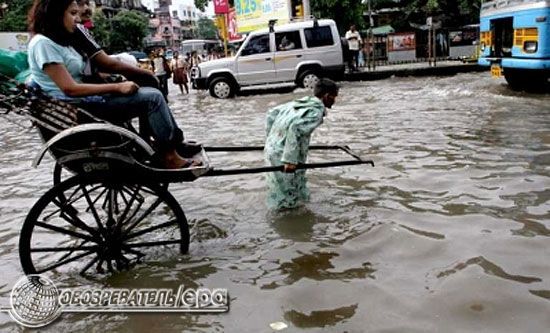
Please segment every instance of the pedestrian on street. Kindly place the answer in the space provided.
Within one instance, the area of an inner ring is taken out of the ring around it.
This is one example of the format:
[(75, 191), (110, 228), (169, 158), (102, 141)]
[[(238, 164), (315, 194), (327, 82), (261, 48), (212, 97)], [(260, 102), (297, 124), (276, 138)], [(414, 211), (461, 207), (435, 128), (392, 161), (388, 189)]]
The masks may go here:
[(193, 51), (191, 52), (190, 63), (191, 67), (197, 66), (202, 62), (202, 58), (201, 57), (197, 52), (198, 51)]
[(179, 52), (175, 50), (173, 58), (171, 62), (171, 66), (173, 74), (173, 83), (179, 86), (181, 92), (183, 95), (183, 88), (185, 88), (186, 94), (189, 94), (188, 81), (187, 73), (189, 65), (185, 58), (179, 56)]
[(274, 107), (267, 112), (266, 125), (266, 141), (264, 151), (266, 162), (273, 166), (284, 165), (284, 171), (267, 173), (266, 180), (268, 190), (267, 199), (267, 206), (273, 209), (292, 208), (309, 199), (309, 191), (306, 184), (305, 170), (297, 170), (297, 165), (306, 163), (311, 134), (317, 127), (321, 125), (326, 114), (326, 108), (331, 108), (338, 94), (339, 86), (330, 79), (322, 78), (314, 89), (314, 96), (308, 96)]
[(350, 71), (356, 71), (358, 66), (358, 62), (359, 52), (361, 45), (361, 37), (354, 24), (350, 25), (350, 30), (346, 31), (345, 38), (348, 42), (348, 46), (350, 55), (348, 64)]
[(169, 93), (168, 88), (168, 82), (167, 84), (168, 76), (167, 67), (168, 66), (166, 58), (164, 57), (164, 53), (162, 49), (158, 49), (154, 54), (152, 63), (155, 76), (156, 76), (159, 82), (159, 88), (166, 100), (168, 100), (167, 98)]

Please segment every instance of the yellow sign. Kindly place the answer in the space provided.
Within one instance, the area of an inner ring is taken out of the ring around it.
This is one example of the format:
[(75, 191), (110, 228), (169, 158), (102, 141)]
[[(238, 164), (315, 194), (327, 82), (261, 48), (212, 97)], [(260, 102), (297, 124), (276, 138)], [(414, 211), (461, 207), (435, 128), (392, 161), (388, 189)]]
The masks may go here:
[(225, 15), (223, 14), (216, 16), (215, 24), (218, 29), (219, 34), (220, 36), (223, 40), (227, 40), (227, 29)]
[(288, 0), (235, 0), (235, 8), (237, 19), (238, 33), (244, 33), (263, 28), (267, 28), (269, 20), (276, 19), (278, 24), (281, 24), (289, 22), (289, 7)]
[(497, 78), (502, 77), (502, 69), (499, 64), (494, 64), (492, 65), (491, 66), (491, 76)]

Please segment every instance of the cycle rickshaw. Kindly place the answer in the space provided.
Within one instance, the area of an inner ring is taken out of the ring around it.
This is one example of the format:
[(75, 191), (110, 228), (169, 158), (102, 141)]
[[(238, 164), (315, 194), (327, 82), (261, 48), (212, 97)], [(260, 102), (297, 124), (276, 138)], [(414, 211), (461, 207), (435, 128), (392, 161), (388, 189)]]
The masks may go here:
[[(4, 114), (11, 112), (26, 116), (38, 129), (45, 144), (34, 162), (35, 166), (39, 164), (46, 152), (50, 153), (56, 162), (53, 174), (53, 187), (44, 193), (29, 211), (21, 230), (19, 242), (19, 254), (23, 271), (27, 274), (38, 274), (50, 271), (77, 271), (83, 275), (95, 271), (101, 273), (119, 271), (145, 259), (152, 253), (170, 248), (184, 254), (188, 252), (190, 239), (189, 227), (183, 210), (168, 189), (170, 183), (193, 181), (202, 177), (282, 171), (283, 166), (228, 169), (218, 168), (211, 164), (208, 152), (221, 152), (262, 151), (262, 146), (226, 147), (197, 146), (192, 158), (202, 160), (202, 165), (176, 170), (161, 169), (154, 165), (155, 152), (151, 145), (131, 129), (107, 123), (72, 105), (56, 100), (28, 87), (20, 85), (15, 87), (7, 82), (0, 84), (0, 112)], [(341, 161), (299, 165), (300, 169), (320, 168), (360, 164), (374, 165), (372, 161), (362, 159), (346, 146), (310, 146), (311, 150), (340, 150), (353, 158)], [(62, 170), (68, 170), (72, 175), (66, 180), (61, 177)], [(182, 156), (188, 155), (189, 151), (181, 151)]]

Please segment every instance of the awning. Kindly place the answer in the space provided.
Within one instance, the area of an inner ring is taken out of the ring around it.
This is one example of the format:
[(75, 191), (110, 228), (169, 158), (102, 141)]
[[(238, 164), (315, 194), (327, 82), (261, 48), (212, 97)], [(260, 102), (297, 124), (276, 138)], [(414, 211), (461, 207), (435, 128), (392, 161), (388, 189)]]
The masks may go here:
[[(389, 25), (383, 25), (385, 26), (381, 26), (373, 28), (372, 27), (372, 31), (373, 35), (387, 35), (395, 32), (394, 28)], [(362, 35), (367, 35), (368, 31), (369, 30), (365, 30), (361, 31)]]

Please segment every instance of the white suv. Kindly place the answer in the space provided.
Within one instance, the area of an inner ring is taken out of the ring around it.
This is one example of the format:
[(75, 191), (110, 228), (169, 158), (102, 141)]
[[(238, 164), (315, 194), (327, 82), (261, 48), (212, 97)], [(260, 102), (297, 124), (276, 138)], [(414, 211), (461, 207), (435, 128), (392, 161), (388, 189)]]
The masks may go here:
[(235, 57), (225, 58), (202, 63), (192, 69), (191, 75), (194, 89), (209, 89), (211, 95), (218, 98), (225, 98), (232, 97), (242, 87), (262, 85), (291, 83), (303, 87), (311, 88), (316, 84), (320, 77), (340, 78), (344, 72), (343, 54), (341, 42), (335, 22), (323, 19), (290, 23), (259, 30), (250, 33), (239, 49)]

